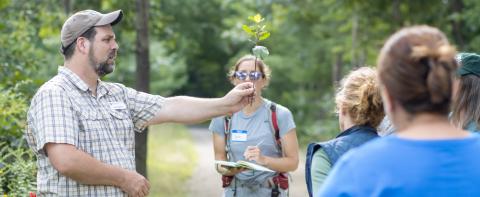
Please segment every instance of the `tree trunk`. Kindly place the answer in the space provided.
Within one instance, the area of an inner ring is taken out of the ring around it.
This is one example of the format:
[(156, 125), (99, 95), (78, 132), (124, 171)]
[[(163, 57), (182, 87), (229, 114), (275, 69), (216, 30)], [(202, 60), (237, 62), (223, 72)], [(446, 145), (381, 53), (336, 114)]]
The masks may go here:
[(339, 52), (335, 54), (335, 61), (333, 65), (332, 73), (332, 77), (333, 81), (332, 81), (334, 85), (338, 83), (340, 81), (341, 77), (343, 61), (342, 60), (343, 52)]
[(396, 29), (402, 26), (401, 12), (400, 9), (400, 0), (393, 0), (392, 7), (393, 16), (394, 24), (396, 25), (394, 29)]
[[(136, 90), (144, 92), (149, 92), (149, 74), (150, 68), (149, 61), (148, 26), (148, 22), (149, 0), (136, 0), (136, 20), (137, 20), (135, 28), (136, 28), (136, 62), (137, 66), (136, 71)], [(147, 143), (148, 129), (147, 129), (141, 133), (135, 133), (135, 152), (136, 168), (137, 172), (147, 177), (146, 161), (147, 155)]]
[(71, 10), (71, 1), (69, 0), (63, 0), (64, 6), (64, 11), (67, 16), (69, 16), (71, 12), (72, 8)]
[(352, 18), (352, 39), (351, 57), (351, 61), (353, 66), (354, 67), (358, 66), (357, 54), (356, 50), (357, 52), (358, 26), (359, 18), (357, 12), (355, 8), (354, 14)]
[[(465, 44), (464, 41), (462, 33), (463, 27), (463, 20), (457, 18), (457, 19), (452, 20), (451, 24), (452, 26), (452, 33), (454, 37), (455, 41), (457, 45), (461, 50), (465, 50), (464, 45)], [(460, 14), (462, 11), (464, 6), (462, 0), (453, 0), (451, 3), (451, 8), (450, 6), (451, 12), (451, 14), (455, 13)]]

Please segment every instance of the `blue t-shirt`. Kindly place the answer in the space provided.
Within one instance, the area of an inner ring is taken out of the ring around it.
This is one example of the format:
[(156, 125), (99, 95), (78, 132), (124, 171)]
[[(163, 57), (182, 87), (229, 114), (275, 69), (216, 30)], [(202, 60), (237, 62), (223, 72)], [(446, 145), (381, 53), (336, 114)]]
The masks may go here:
[(400, 138), (394, 135), (374, 140), (357, 149), (352, 150), (339, 160), (324, 184), (320, 189), (318, 196), (420, 196), (452, 196), (456, 197), (465, 196), (480, 196), (480, 135), (472, 133), (469, 137), (461, 139), (435, 140), (416, 140)]
[[(231, 120), (231, 133), (237, 133), (244, 134), (244, 139), (232, 139), (230, 144), (232, 161), (245, 160), (243, 154), (248, 146), (254, 146), (258, 144), (262, 154), (266, 156), (279, 158), (282, 157), (282, 153), (277, 149), (277, 145), (272, 131), (269, 114), (271, 101), (264, 99), (264, 103), (253, 113), (249, 115), (244, 114), (242, 110), (232, 115)], [(293, 118), (292, 113), (286, 108), (278, 104), (276, 108), (280, 138), (282, 138), (290, 131), (296, 127)], [(268, 178), (274, 176), (276, 173), (248, 170), (236, 175), (237, 179), (256, 185), (264, 183)], [(223, 137), (224, 135), (224, 116), (212, 119), (209, 128), (212, 132)]]

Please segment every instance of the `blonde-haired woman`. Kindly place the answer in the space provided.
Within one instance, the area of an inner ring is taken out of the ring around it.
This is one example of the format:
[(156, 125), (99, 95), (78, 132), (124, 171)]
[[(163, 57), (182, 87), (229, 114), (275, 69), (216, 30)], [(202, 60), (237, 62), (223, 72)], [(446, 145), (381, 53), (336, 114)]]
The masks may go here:
[(209, 128), (213, 133), (214, 153), (216, 160), (236, 162), (240, 160), (250, 161), (268, 168), (276, 172), (248, 170), (217, 165), (216, 169), (222, 176), (225, 197), (256, 197), (287, 196), (288, 180), (284, 173), (295, 170), (298, 165), (298, 146), (295, 125), (292, 114), (287, 108), (272, 102), (262, 97), (262, 90), (267, 86), (271, 76), (269, 68), (263, 61), (257, 59), (253, 56), (248, 55), (241, 58), (232, 66), (228, 75), (230, 82), (234, 85), (247, 81), (253, 82), (255, 86), (255, 92), (253, 103), (246, 106), (240, 111), (235, 113), (230, 117), (218, 117), (213, 119)]
[(336, 138), (326, 142), (317, 143), (313, 143), (308, 146), (307, 152), (306, 175), (307, 185), (310, 196), (317, 194), (318, 189), (326, 178), (329, 172), (340, 156), (341, 156), (349, 150), (377, 137), (378, 137), (376, 128), (380, 123), (384, 116), (383, 106), (378, 86), (376, 71), (368, 67), (362, 67), (353, 71), (343, 79), (336, 95), (336, 106), (338, 113), (340, 130), (342, 131)]

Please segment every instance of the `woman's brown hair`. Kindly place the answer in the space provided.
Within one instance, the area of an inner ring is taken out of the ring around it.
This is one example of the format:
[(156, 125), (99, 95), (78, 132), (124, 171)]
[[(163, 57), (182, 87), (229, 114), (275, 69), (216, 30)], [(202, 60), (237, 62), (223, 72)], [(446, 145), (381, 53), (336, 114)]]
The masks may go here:
[(453, 124), (459, 128), (467, 128), (468, 124), (472, 123), (476, 124), (476, 127), (479, 128), (480, 122), (480, 111), (478, 107), (480, 106), (480, 78), (475, 75), (467, 75), (465, 76), (461, 76), (459, 80), (459, 84), (456, 96), (452, 105), (452, 113), (451, 120)]
[(381, 50), (378, 60), (380, 82), (387, 90), (391, 97), (401, 105), (408, 113), (413, 114), (424, 112), (444, 114), (448, 113), (451, 100), (452, 81), (457, 65), (455, 58), (456, 51), (454, 47), (450, 45), (446, 37), (441, 31), (436, 28), (428, 26), (415, 26), (402, 29), (389, 38)]
[(353, 71), (343, 78), (338, 89), (335, 99), (337, 106), (340, 107), (347, 112), (355, 125), (368, 125), (376, 128), (380, 123), (384, 116), (384, 111), (378, 84), (377, 79), (377, 74), (374, 69), (367, 67), (362, 67)]

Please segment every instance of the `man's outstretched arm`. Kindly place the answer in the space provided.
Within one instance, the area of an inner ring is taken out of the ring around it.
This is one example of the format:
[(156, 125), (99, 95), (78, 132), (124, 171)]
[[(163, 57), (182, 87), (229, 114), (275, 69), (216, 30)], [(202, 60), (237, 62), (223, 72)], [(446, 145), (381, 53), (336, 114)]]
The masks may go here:
[(155, 117), (148, 122), (147, 125), (157, 124), (166, 122), (189, 123), (197, 123), (214, 117), (233, 113), (239, 111), (247, 104), (248, 96), (252, 95), (254, 91), (252, 83), (249, 82), (240, 84), (235, 87), (223, 97), (219, 98), (200, 98), (184, 96), (179, 96), (166, 98), (164, 104)]
[(44, 148), (53, 167), (58, 170), (61, 174), (81, 183), (91, 185), (107, 185), (116, 186), (120, 188), (130, 196), (144, 196), (148, 195), (150, 186), (148, 181), (141, 175), (134, 171), (127, 170), (116, 166), (103, 163), (84, 152), (69, 144), (53, 143), (47, 143)]

